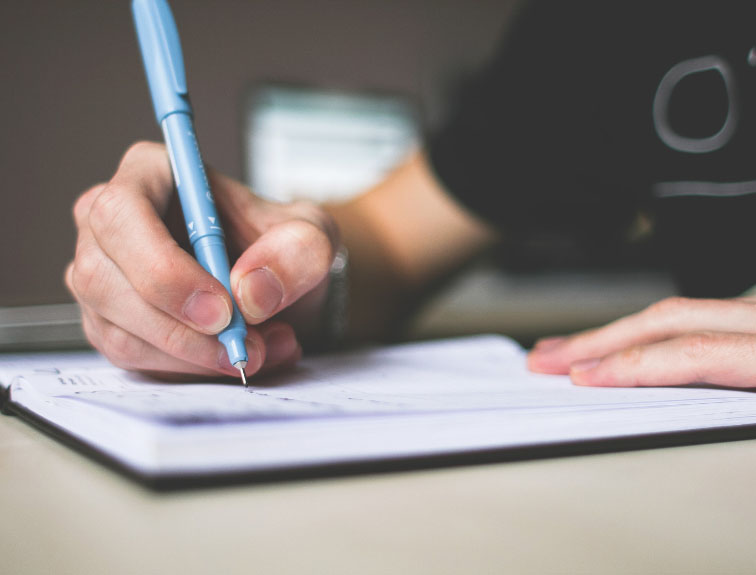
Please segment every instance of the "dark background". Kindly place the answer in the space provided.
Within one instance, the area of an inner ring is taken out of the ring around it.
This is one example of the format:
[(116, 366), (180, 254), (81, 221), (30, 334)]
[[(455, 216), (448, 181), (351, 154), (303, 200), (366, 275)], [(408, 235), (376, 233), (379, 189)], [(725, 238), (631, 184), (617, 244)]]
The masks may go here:
[[(0, 164), (3, 186), (0, 204), (0, 306), (60, 302), (70, 299), (61, 280), (64, 267), (73, 254), (75, 235), (70, 213), (75, 197), (89, 186), (109, 178), (127, 145), (139, 139), (160, 139), (143, 74), (128, 1), (1, 0), (0, 7), (0, 108), (1, 117)], [(406, 93), (418, 102), (424, 123), (431, 128), (441, 120), (455, 85), (489, 56), (504, 26), (514, 0), (381, 0), (332, 2), (309, 0), (172, 0), (172, 6), (181, 36), (199, 137), (206, 162), (236, 177), (242, 176), (241, 127), (242, 103), (249, 86), (262, 81), (284, 81), (332, 88)]]

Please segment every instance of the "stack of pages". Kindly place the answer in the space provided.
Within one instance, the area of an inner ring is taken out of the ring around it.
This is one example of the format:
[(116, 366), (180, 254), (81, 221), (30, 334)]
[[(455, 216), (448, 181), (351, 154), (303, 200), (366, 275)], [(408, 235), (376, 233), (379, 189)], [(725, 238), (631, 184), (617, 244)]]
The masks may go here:
[(575, 387), (567, 377), (532, 374), (526, 369), (525, 350), (502, 336), (480, 336), (416, 343), (308, 358), (292, 369), (263, 379), (253, 379), (249, 389), (235, 383), (164, 383), (112, 367), (94, 353), (0, 355), (0, 379), (5, 412), (15, 413), (97, 454), (115, 466), (152, 484), (321, 469), (409, 465), (496, 459), (572, 452), (581, 446), (606, 450), (632, 439), (631, 447), (670, 443), (670, 437), (685, 437), (684, 442), (756, 435), (756, 394), (744, 391), (710, 389), (701, 387), (620, 389)]

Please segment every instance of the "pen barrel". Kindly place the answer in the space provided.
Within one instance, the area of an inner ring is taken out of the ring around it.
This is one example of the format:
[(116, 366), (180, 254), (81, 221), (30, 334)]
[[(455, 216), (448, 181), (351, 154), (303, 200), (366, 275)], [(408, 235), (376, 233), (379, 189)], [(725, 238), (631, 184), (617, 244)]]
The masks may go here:
[(216, 236), (223, 237), (223, 232), (205, 170), (195, 133), (192, 118), (189, 114), (179, 112), (167, 115), (161, 124), (170, 159), (175, 183), (179, 196), (189, 239), (192, 245), (204, 236)]
[(233, 365), (240, 361), (246, 362), (248, 358), (244, 343), (245, 338), (247, 334), (246, 323), (243, 318), (234, 299), (230, 284), (230, 268), (228, 258), (222, 237), (217, 235), (205, 235), (193, 244), (196, 260), (201, 264), (203, 268), (221, 282), (231, 297), (233, 307), (231, 321), (219, 336), (219, 340), (223, 343), (227, 350), (230, 362)]
[(239, 361), (248, 361), (243, 339), (246, 335), (246, 324), (234, 300), (230, 282), (230, 267), (223, 237), (223, 232), (214, 203), (195, 134), (191, 115), (183, 113), (174, 113), (165, 117), (161, 124), (170, 157), (172, 170), (184, 217), (188, 235), (198, 262), (225, 287), (231, 297), (233, 310), (231, 322), (218, 338), (226, 346), (232, 365)]
[(177, 27), (170, 8), (166, 0), (132, 0), (132, 12), (145, 70), (157, 120), (159, 124), (167, 115), (179, 111), (191, 114), (191, 106), (189, 102), (181, 47)]

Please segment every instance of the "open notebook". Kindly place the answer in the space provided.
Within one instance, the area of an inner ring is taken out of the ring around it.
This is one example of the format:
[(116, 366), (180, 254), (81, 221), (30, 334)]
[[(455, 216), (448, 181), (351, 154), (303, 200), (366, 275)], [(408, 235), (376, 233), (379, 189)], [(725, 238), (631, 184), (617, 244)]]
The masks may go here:
[(305, 359), (290, 371), (262, 380), (254, 379), (247, 390), (238, 383), (163, 384), (110, 366), (95, 353), (0, 355), (0, 373), (6, 412), (19, 414), (83, 447), (124, 471), (156, 487), (169, 487), (220, 479), (280, 476), (285, 473), (372, 469), (526, 457), (749, 436), (756, 435), (756, 393), (700, 388), (633, 389), (587, 388), (573, 386), (567, 377), (531, 374), (525, 367), (525, 350), (502, 336), (475, 337), (408, 344)]

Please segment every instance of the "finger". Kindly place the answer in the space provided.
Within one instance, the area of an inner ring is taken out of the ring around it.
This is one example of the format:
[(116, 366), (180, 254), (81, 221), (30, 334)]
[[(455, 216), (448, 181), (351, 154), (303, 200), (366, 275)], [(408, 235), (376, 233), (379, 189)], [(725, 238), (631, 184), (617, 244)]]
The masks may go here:
[(158, 213), (162, 215), (165, 211), (174, 193), (174, 185), (169, 156), (166, 147), (161, 143), (141, 141), (130, 146), (122, 158), (111, 182), (122, 183), (138, 188), (153, 205)]
[(236, 258), (262, 234), (262, 230), (279, 221), (276, 212), (281, 210), (283, 206), (279, 203), (270, 202), (255, 195), (250, 189), (239, 182), (220, 173), (208, 166), (206, 170), (213, 194), (216, 206), (222, 219), (227, 241), (227, 247), (232, 251), (236, 251)]
[(302, 353), (302, 348), (297, 340), (294, 329), (290, 325), (280, 322), (274, 322), (261, 326), (260, 330), (264, 339), (266, 355), (264, 365), (262, 371), (267, 371), (271, 369), (292, 365), (301, 359)]
[(264, 231), (275, 225), (291, 219), (301, 219), (312, 223), (327, 235), (332, 245), (338, 245), (339, 235), (334, 219), (322, 209), (311, 202), (302, 201), (285, 204), (266, 200), (256, 195), (245, 185), (207, 166), (207, 172), (217, 207), (227, 227), (227, 235), (245, 249), (260, 237)]
[(231, 271), (231, 283), (235, 299), (248, 324), (259, 324), (293, 303), (320, 284), (326, 277), (334, 257), (337, 239), (326, 216), (316, 208), (298, 203), (287, 211), (294, 216), (270, 226), (241, 256)]
[(229, 373), (202, 367), (198, 365), (178, 359), (163, 352), (150, 344), (84, 308), (82, 312), (82, 326), (90, 343), (112, 363), (116, 366), (124, 369), (145, 371), (168, 372), (216, 377), (221, 373)]
[[(134, 291), (119, 269), (101, 253), (88, 256), (85, 252), (98, 252), (95, 242), (87, 242), (87, 232), (80, 233), (77, 261), (68, 268), (66, 282), (78, 301), (94, 314), (119, 327), (136, 338), (160, 350), (166, 355), (199, 367), (229, 374), (238, 372), (229, 363), (225, 349), (216, 336), (203, 334), (196, 331), (146, 302)], [(249, 330), (246, 343), (249, 358), (247, 371), (252, 374), (262, 365), (264, 358), (264, 344), (261, 335), (255, 330)], [(142, 349), (136, 346), (122, 350), (117, 348), (122, 334), (114, 332), (111, 340), (106, 338), (100, 345), (108, 357), (113, 356), (125, 360), (124, 354), (138, 354)], [(96, 260), (97, 264), (85, 264), (85, 270), (81, 272), (79, 262)], [(139, 365), (139, 356), (132, 358), (132, 363)], [(96, 271), (91, 270), (91, 266), (96, 266)]]
[(201, 267), (195, 259), (178, 245), (165, 226), (160, 216), (172, 192), (169, 163), (164, 147), (151, 144), (137, 144), (128, 151), (111, 182), (92, 201), (84, 228), (88, 226), (96, 243), (109, 259), (115, 263), (133, 287), (145, 301), (180, 321), (204, 333), (218, 333), (229, 323), (231, 315), (231, 299), (223, 286)]
[(567, 373), (571, 364), (581, 359), (602, 357), (618, 350), (675, 337), (689, 332), (712, 331), (756, 333), (756, 306), (744, 299), (725, 300), (670, 298), (654, 304), (641, 312), (620, 319), (602, 327), (564, 338), (550, 338), (537, 343), (528, 356), (528, 366), (534, 371), (546, 373)]
[[(216, 348), (217, 365), (207, 366), (171, 355), (132, 333), (98, 315), (90, 309), (82, 307), (82, 324), (88, 339), (96, 349), (115, 365), (126, 369), (146, 372), (188, 374), (215, 378), (221, 375), (238, 378), (238, 370), (230, 365), (224, 350)], [(254, 361), (254, 357), (262, 357), (258, 354), (251, 354), (253, 359), (247, 371), (251, 376), (261, 369), (262, 361)], [(260, 345), (257, 337), (246, 341), (248, 349)]]
[(78, 197), (73, 207), (73, 217), (78, 230), (88, 226), (88, 219), (92, 204), (98, 195), (106, 188), (107, 184), (101, 183), (92, 187)]
[(570, 375), (576, 385), (620, 387), (649, 386), (676, 386), (696, 383), (732, 387), (756, 387), (756, 336), (751, 334), (712, 332), (701, 332), (688, 334), (652, 344), (637, 346), (610, 354), (602, 359), (584, 360), (572, 365)]

